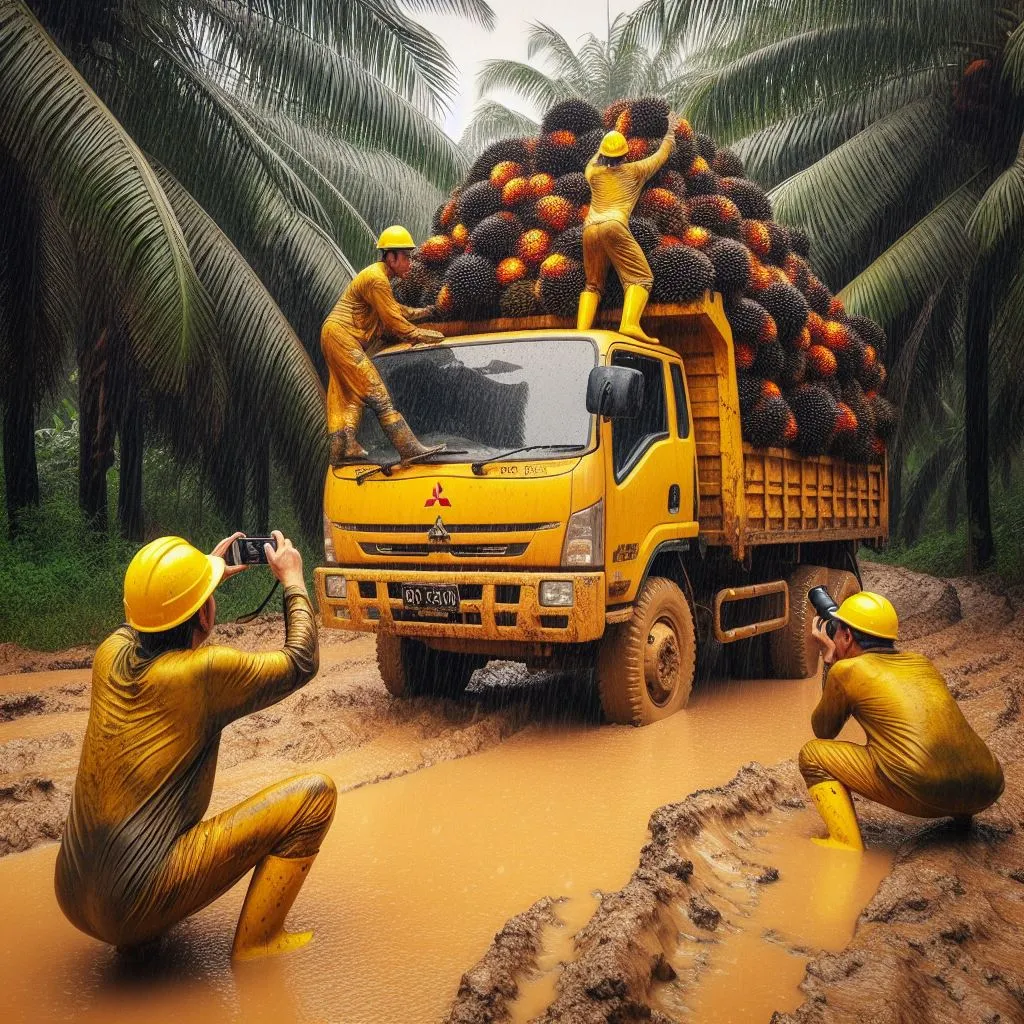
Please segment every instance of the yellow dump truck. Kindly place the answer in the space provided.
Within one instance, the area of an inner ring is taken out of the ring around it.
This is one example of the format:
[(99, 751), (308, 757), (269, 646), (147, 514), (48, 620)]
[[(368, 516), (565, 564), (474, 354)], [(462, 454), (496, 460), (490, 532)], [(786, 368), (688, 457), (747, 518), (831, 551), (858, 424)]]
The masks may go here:
[(807, 590), (827, 584), (837, 601), (859, 588), (855, 552), (861, 542), (882, 542), (889, 526), (885, 465), (861, 465), (779, 449), (755, 449), (742, 441), (732, 337), (718, 294), (694, 304), (649, 306), (643, 325), (659, 343), (636, 342), (603, 325), (581, 332), (556, 317), (439, 324), (447, 339), (436, 346), (394, 346), (374, 359), (398, 406), (424, 444), (445, 443), (447, 449), (425, 462), (400, 467), (373, 417), (365, 416), (359, 434), (370, 460), (329, 470), (325, 490), (325, 564), (314, 576), (324, 626), (376, 632), (379, 669), (388, 690), (398, 696), (461, 691), (475, 669), (496, 658), (595, 678), (603, 712), (610, 721), (642, 725), (667, 716), (686, 705), (699, 650), (716, 655), (747, 646), (757, 670), (793, 679), (816, 671)]

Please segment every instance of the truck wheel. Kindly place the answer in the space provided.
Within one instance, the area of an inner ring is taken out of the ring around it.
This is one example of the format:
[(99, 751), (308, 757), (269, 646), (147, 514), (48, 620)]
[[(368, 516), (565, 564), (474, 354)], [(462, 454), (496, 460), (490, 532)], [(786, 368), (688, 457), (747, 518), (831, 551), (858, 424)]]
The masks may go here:
[(775, 677), (785, 679), (806, 678), (816, 672), (820, 655), (819, 647), (812, 637), (814, 611), (807, 598), (809, 590), (820, 585), (828, 586), (830, 572), (821, 566), (805, 565), (796, 568), (787, 581), (789, 592), (790, 618), (787, 626), (770, 633), (771, 659)]
[(455, 697), (464, 692), (474, 671), (484, 664), (485, 659), (465, 654), (434, 651), (420, 641), (379, 633), (377, 637), (377, 658), (379, 671), (386, 688), (394, 697), (407, 698), (423, 695)]
[(856, 576), (851, 572), (844, 570), (830, 570), (828, 572), (828, 591), (837, 605), (842, 605), (843, 601), (854, 594), (859, 593), (861, 588)]
[(667, 578), (653, 577), (647, 580), (638, 598), (629, 621), (609, 628), (600, 646), (597, 665), (597, 678), (600, 701), (605, 717), (613, 723), (641, 726), (669, 717), (687, 704), (693, 681), (696, 657), (694, 623), (688, 602), (678, 586)]

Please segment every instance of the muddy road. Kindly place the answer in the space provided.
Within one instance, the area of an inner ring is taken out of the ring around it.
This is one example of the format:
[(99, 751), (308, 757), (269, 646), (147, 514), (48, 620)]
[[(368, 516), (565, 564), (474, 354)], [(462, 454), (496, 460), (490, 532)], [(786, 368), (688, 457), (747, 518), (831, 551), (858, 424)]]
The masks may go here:
[[(1020, 776), (1021, 616), (1014, 596), (879, 567), (864, 582), (894, 597), (909, 645), (934, 657), (976, 728), (991, 741), (1007, 772), (1007, 795), (965, 838), (944, 827), (861, 808), (869, 855), (836, 858), (806, 841), (820, 830), (791, 759), (809, 732), (818, 681), (710, 681), (698, 687), (686, 713), (643, 730), (599, 726), (594, 700), (557, 679), (531, 678), (514, 666), (489, 665), (460, 702), (393, 701), (378, 680), (371, 637), (324, 634), (319, 675), (303, 692), (225, 730), (212, 813), (268, 782), (313, 766), (332, 775), (341, 793), (334, 825), (291, 920), (318, 933), (304, 953), (233, 970), (227, 952), (244, 885), (171, 934), (158, 963), (129, 964), (64, 923), (53, 899), (51, 875), (89, 705), (88, 649), (43, 656), (0, 646), (0, 960), (0, 1012), (5, 1020), (97, 1020), (452, 1021), (763, 1020), (923, 1019), (1024, 1020), (1019, 950), (1024, 934), (1024, 865)], [(220, 640), (254, 649), (279, 643), (280, 619), (218, 628)]]

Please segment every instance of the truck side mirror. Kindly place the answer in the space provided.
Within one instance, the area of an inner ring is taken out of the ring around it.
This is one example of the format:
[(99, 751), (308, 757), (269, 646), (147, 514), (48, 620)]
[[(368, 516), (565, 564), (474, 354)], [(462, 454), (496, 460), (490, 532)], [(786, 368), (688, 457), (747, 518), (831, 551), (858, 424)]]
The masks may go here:
[(636, 369), (619, 366), (597, 366), (591, 370), (588, 379), (586, 399), (587, 412), (611, 418), (628, 418), (637, 416), (642, 408), (644, 393), (644, 382), (642, 373)]

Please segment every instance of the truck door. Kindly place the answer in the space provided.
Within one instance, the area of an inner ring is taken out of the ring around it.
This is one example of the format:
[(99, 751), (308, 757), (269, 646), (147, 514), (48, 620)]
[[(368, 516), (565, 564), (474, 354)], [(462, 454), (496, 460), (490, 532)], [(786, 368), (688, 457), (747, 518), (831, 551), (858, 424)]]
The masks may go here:
[[(681, 536), (679, 528), (692, 520), (693, 458), (687, 460), (678, 437), (679, 410), (670, 398), (672, 385), (666, 360), (619, 347), (612, 352), (610, 364), (639, 370), (644, 375), (644, 400), (639, 415), (604, 424), (605, 435), (603, 439), (606, 460), (607, 500), (605, 558), (609, 605), (632, 601), (653, 550), (663, 541)], [(692, 437), (683, 442), (692, 448)]]

